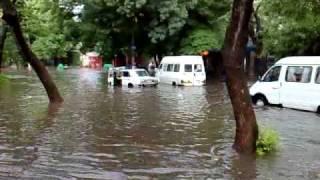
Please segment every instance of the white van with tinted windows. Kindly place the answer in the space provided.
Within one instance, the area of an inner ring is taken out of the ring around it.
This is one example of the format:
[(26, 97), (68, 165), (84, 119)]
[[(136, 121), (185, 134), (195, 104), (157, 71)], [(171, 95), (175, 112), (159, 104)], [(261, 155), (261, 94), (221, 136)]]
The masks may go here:
[(299, 56), (295, 57), (287, 57), (280, 60), (273, 65), (265, 74), (265, 75), (250, 88), (250, 94), (254, 103), (258, 105), (273, 104), (280, 105), (285, 107), (304, 110), (318, 112), (320, 111), (320, 57), (312, 57)]
[(160, 83), (170, 84), (176, 86), (174, 85), (191, 86), (200, 86), (205, 85), (206, 80), (206, 76), (204, 64), (203, 60), (201, 56), (168, 56), (163, 58), (160, 65), (158, 70), (157, 71), (156, 76), (158, 79)]

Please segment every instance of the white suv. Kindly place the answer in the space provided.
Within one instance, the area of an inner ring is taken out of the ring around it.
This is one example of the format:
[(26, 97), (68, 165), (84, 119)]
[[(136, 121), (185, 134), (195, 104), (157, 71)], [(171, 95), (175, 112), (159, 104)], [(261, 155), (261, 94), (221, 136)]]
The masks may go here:
[(145, 69), (122, 69), (117, 72), (113, 70), (112, 69), (109, 73), (108, 82), (110, 85), (115, 85), (115, 81), (116, 81), (123, 86), (133, 87), (136, 86), (144, 86), (142, 87), (149, 86), (155, 86), (159, 83), (158, 82), (157, 78), (153, 77), (151, 77)]

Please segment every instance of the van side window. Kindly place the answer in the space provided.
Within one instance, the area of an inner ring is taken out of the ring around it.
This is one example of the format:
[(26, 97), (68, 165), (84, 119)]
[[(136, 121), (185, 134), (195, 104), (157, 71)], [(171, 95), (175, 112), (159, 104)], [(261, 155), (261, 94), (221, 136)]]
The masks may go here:
[(167, 69), (168, 72), (172, 72), (174, 67), (174, 64), (168, 64)]
[(309, 83), (311, 79), (312, 69), (312, 67), (310, 66), (288, 66), (286, 74), (286, 81), (289, 82), (296, 82), (305, 83)]
[(162, 64), (160, 64), (159, 69), (162, 69)]
[(174, 72), (180, 72), (180, 64), (175, 64), (174, 68)]
[(163, 67), (163, 71), (167, 71), (167, 64), (164, 64)]
[(129, 72), (127, 71), (123, 71), (122, 74), (123, 77), (130, 77)]
[(200, 64), (195, 64), (194, 67), (194, 71), (197, 72), (202, 72), (202, 65)]
[(281, 70), (281, 66), (276, 66), (274, 67), (270, 70), (268, 72), (264, 77), (262, 81), (265, 82), (271, 82), (278, 81)]
[(317, 68), (317, 69), (315, 81), (316, 84), (320, 84), (320, 67)]
[(192, 72), (192, 65), (190, 64), (185, 64), (185, 68), (184, 66), (185, 72)]

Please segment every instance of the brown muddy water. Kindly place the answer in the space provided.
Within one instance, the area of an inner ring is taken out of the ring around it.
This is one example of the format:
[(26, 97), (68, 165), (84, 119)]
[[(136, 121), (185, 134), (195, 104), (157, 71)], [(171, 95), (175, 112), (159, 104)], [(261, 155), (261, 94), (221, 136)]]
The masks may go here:
[(204, 87), (176, 87), (161, 85), (155, 88), (118, 88), (108, 87), (105, 82), (105, 75), (97, 71), (85, 69), (70, 69), (63, 72), (51, 71), (65, 99), (65, 103), (58, 109), (54, 107), (49, 107), (46, 95), (36, 76), (27, 72), (10, 73), (11, 83), (0, 88), (0, 179), (113, 179), (117, 180), (136, 179), (243, 179), (320, 179), (320, 117), (314, 113), (269, 107), (256, 109), (256, 113), (259, 124), (276, 129), (280, 135), (280, 147), (278, 151), (265, 157), (260, 157), (255, 160), (248, 158), (238, 157), (231, 147), (233, 142), (234, 130), (235, 125), (230, 104), (224, 84), (220, 83), (210, 83)]

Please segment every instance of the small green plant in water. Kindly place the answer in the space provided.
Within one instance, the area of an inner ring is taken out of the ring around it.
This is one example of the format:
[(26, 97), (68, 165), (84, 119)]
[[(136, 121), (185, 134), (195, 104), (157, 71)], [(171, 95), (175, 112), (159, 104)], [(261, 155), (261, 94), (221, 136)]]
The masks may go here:
[(270, 128), (265, 128), (261, 130), (259, 134), (259, 137), (256, 143), (257, 149), (256, 151), (257, 155), (262, 156), (274, 151), (277, 150), (279, 143), (279, 137), (278, 133), (274, 130)]

